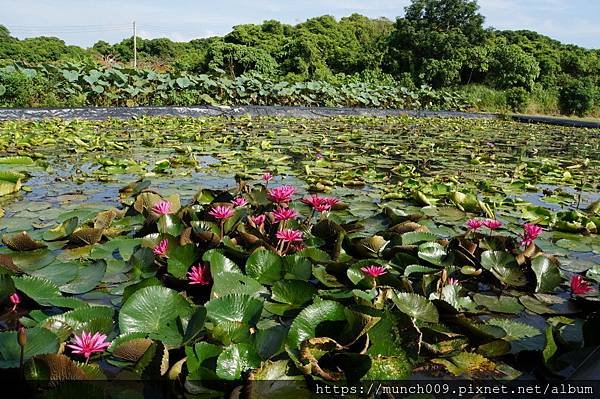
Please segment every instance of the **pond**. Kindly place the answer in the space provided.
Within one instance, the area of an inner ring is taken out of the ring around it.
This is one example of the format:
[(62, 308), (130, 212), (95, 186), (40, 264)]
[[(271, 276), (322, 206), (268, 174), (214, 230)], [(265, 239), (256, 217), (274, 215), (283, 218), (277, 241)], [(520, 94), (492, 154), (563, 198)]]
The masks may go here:
[[(83, 331), (103, 332), (113, 344), (94, 364), (73, 363), (88, 377), (143, 371), (142, 357), (152, 358), (148, 351), (172, 353), (167, 367), (196, 390), (205, 379), (233, 382), (262, 376), (307, 376), (321, 380), (382, 379), (386, 366), (397, 380), (421, 374), (505, 378), (546, 374), (565, 377), (572, 371), (564, 364), (575, 352), (581, 361), (592, 344), (582, 337), (599, 322), (589, 310), (597, 305), (597, 284), (600, 279), (600, 177), (600, 131), (493, 120), (361, 116), (314, 119), (262, 117), (217, 117), (195, 118), (145, 117), (128, 120), (84, 121), (80, 120), (0, 121), (0, 222), (3, 299), (16, 289), (24, 298), (17, 311), (7, 312), (0, 322), (0, 340), (14, 339), (17, 318), (40, 343), (26, 358), (29, 378), (36, 379), (35, 367), (48, 367), (72, 353), (56, 345)], [(191, 266), (206, 264), (212, 281), (207, 286), (186, 284)], [(278, 224), (303, 233), (302, 248), (275, 236)], [(249, 202), (221, 220), (213, 209), (240, 196)], [(293, 201), (276, 202), (268, 190), (282, 185), (295, 187)], [(521, 249), (525, 222), (543, 228)], [(308, 194), (340, 200), (321, 212)], [(374, 339), (397, 336), (399, 348), (393, 350), (374, 343)], [(498, 226), (467, 229), (466, 221), (498, 221)], [(338, 367), (341, 359), (365, 370), (359, 376)], [(146, 295), (154, 295), (160, 309), (142, 309)], [(260, 211), (267, 214), (264, 229), (249, 220)], [(18, 361), (3, 353), (0, 367), (18, 367)], [(148, 317), (157, 317), (180, 327), (155, 327)], [(154, 206), (163, 200), (173, 207), (168, 213), (156, 213)], [(288, 221), (277, 220), (280, 209), (295, 209)], [(155, 250), (162, 239), (170, 250), (163, 259)], [(362, 269), (370, 265), (383, 268), (381, 278)], [(583, 278), (583, 292), (573, 292), (573, 278)], [(275, 178), (265, 183), (261, 178), (266, 170)], [(524, 354), (544, 352), (543, 360)], [(228, 311), (239, 312), (239, 318), (226, 316)]]

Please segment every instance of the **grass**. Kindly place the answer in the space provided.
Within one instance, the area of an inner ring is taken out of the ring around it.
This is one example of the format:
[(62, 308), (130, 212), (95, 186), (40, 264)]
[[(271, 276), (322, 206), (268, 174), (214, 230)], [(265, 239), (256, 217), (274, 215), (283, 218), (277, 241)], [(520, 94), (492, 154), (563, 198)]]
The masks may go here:
[[(522, 111), (516, 113), (527, 115), (544, 116), (560, 118), (567, 118), (576, 120), (595, 121), (600, 121), (600, 106), (596, 106), (593, 110), (583, 117), (561, 114), (558, 102), (558, 93), (554, 90), (536, 88), (530, 94), (528, 102)], [(476, 105), (473, 111), (506, 114), (512, 114), (516, 112), (508, 106), (505, 92), (482, 85), (476, 84), (461, 87), (462, 93), (474, 104)]]

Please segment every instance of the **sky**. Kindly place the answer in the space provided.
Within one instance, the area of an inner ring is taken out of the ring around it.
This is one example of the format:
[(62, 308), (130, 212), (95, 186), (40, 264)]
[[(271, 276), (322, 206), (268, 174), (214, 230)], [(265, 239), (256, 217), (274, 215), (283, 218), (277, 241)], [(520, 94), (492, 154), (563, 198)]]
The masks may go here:
[[(409, 4), (409, 0), (192, 0), (157, 1), (153, 0), (59, 0), (0, 0), (0, 25), (5, 25), (14, 36), (21, 38), (44, 35), (59, 37), (69, 44), (89, 47), (99, 39), (114, 43), (132, 35), (132, 20), (137, 22), (137, 35), (146, 38), (167, 37), (176, 41), (187, 41), (196, 38), (227, 34), (235, 24), (258, 23), (272, 18), (292, 25), (312, 17), (327, 14), (340, 18), (356, 12), (371, 17), (386, 17), (392, 19), (404, 15), (404, 7)], [(533, 30), (564, 42), (590, 48), (600, 48), (600, 0), (479, 0), (480, 11), (486, 18), (485, 25), (498, 29)]]

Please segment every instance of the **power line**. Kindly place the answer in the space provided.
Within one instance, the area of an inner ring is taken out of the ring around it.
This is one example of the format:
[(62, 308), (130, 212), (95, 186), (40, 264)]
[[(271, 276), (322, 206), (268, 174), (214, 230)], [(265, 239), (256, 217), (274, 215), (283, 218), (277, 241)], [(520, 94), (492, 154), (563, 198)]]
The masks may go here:
[(119, 27), (130, 26), (126, 24), (98, 24), (76, 25), (15, 25), (11, 24), (9, 25), (4, 25), (17, 29), (69, 29), (74, 28), (72, 29), (89, 28), (104, 28)]
[(115, 32), (129, 31), (131, 28), (116, 28), (114, 29), (92, 30), (70, 31), (45, 31), (41, 30), (23, 31), (10, 31), (11, 33), (20, 34), (47, 34), (51, 35), (56, 34), (68, 34), (91, 33)]

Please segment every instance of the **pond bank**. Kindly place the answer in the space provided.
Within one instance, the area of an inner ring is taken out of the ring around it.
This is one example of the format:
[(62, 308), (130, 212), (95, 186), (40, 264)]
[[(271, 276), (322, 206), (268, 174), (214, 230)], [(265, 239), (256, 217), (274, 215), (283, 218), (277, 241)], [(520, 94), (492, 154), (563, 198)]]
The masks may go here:
[(539, 123), (563, 126), (590, 128), (600, 128), (599, 122), (540, 116), (518, 115), (505, 116), (501, 114), (447, 111), (411, 110), (364, 108), (303, 107), (273, 106), (207, 106), (179, 107), (130, 107), (76, 108), (53, 109), (45, 108), (14, 109), (12, 108), (0, 109), (0, 120), (27, 119), (43, 119), (50, 118), (102, 120), (110, 117), (124, 119), (145, 116), (169, 116), (192, 117), (217, 116), (230, 116), (235, 117), (244, 115), (261, 116), (284, 116), (313, 118), (339, 116), (392, 116), (405, 115), (415, 117), (423, 117), (474, 118), (487, 120), (509, 118), (519, 122), (530, 123)]

